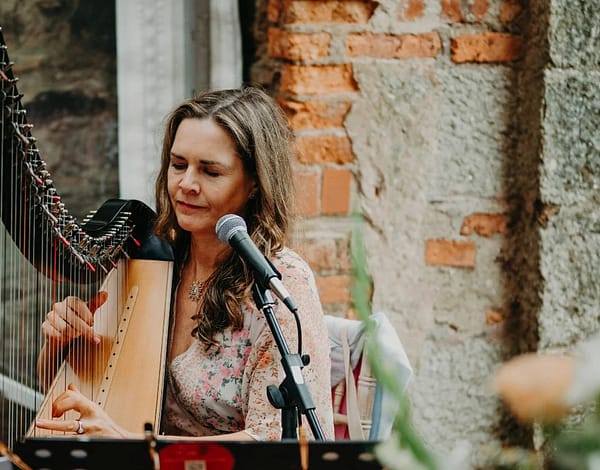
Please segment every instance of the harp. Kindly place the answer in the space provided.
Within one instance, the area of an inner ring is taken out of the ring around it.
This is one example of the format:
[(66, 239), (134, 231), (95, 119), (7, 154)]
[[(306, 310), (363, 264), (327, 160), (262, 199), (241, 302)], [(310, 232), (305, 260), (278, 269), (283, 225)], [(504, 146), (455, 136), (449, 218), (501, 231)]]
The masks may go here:
[[(10, 446), (26, 437), (65, 436), (61, 433), (38, 430), (33, 424), (35, 417), (51, 418), (51, 403), (71, 383), (75, 383), (86, 396), (100, 404), (122, 427), (135, 432), (142, 432), (145, 422), (159, 427), (170, 300), (173, 257), (169, 246), (153, 235), (155, 212), (140, 201), (111, 199), (79, 221), (64, 206), (39, 151), (17, 88), (17, 80), (12, 71), (4, 38), (0, 28), (0, 192), (1, 196), (0, 259), (0, 332), (2, 336), (0, 343), (0, 440)], [(38, 377), (36, 362), (44, 340), (40, 327), (52, 304), (69, 294), (88, 299), (99, 290), (108, 291), (108, 301), (95, 312), (94, 329), (101, 338), (99, 346), (81, 338), (70, 343), (52, 378)], [(63, 419), (76, 419), (72, 414)]]

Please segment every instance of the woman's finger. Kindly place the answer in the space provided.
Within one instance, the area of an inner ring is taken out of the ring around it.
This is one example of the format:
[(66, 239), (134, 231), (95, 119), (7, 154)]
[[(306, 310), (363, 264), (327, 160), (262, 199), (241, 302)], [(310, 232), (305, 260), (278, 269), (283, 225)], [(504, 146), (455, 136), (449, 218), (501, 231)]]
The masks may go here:
[(69, 341), (69, 338), (66, 338), (63, 332), (55, 328), (49, 321), (45, 321), (42, 325), (42, 332), (46, 338), (52, 339), (53, 341), (61, 343), (65, 343)]
[(84, 301), (77, 297), (70, 296), (64, 299), (62, 302), (55, 304), (53, 309), (48, 315), (48, 319), (54, 326), (57, 330), (62, 331), (63, 336), (66, 341), (77, 338), (82, 335), (87, 338), (97, 343), (99, 342), (95, 335), (93, 328), (93, 315)]
[[(92, 340), (95, 338), (95, 334), (93, 326), (93, 321), (90, 325), (84, 318), (80, 317), (78, 313), (72, 311), (71, 315), (67, 316), (66, 321), (70, 335), (73, 338), (77, 337), (81, 335), (87, 338)], [(86, 311), (91, 314), (85, 306)]]
[(81, 414), (85, 414), (90, 408), (93, 408), (94, 404), (82, 394), (79, 391), (73, 384), (69, 384), (66, 391), (64, 392), (55, 399), (52, 405), (52, 417), (59, 417), (68, 411), (73, 410)]
[(108, 300), (108, 293), (105, 291), (100, 291), (90, 299), (87, 303), (88, 309), (93, 313)]
[(64, 299), (66, 308), (67, 318), (64, 319), (71, 323), (68, 317), (73, 315), (77, 318), (80, 319), (88, 325), (91, 326), (93, 325), (93, 314), (88, 307), (87, 303), (78, 297), (70, 296)]
[(53, 420), (38, 418), (36, 421), (36, 427), (43, 429), (53, 430), (55, 431), (71, 433), (77, 433), (79, 426), (79, 421), (71, 419), (67, 420)]

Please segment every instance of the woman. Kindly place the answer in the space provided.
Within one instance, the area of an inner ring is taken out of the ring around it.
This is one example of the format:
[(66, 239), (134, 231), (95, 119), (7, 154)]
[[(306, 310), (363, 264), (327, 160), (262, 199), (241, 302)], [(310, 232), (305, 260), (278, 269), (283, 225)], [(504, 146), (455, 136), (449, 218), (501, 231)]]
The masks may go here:
[[(269, 384), (279, 385), (283, 379), (278, 349), (262, 313), (257, 310), (251, 296), (252, 274), (239, 256), (216, 237), (215, 225), (223, 214), (237, 214), (245, 219), (250, 236), (261, 251), (272, 260), (297, 305), (302, 324), (304, 352), (317, 359), (303, 370), (323, 432), (329, 438), (333, 436), (331, 402), (329, 349), (326, 328), (312, 272), (302, 259), (285, 245), (292, 218), (293, 181), (291, 171), (292, 133), (282, 112), (270, 97), (256, 87), (208, 92), (182, 104), (171, 113), (166, 126), (160, 171), (156, 181), (157, 234), (172, 243), (176, 256), (176, 286), (170, 322), (166, 392), (161, 431), (167, 436), (194, 436), (200, 438), (242, 440), (275, 440), (281, 437), (281, 413), (268, 402), (266, 389)], [(80, 335), (93, 336), (91, 308), (79, 299), (69, 298), (56, 304), (42, 326), (46, 341), (40, 357), (40, 368), (46, 367), (68, 342)], [(96, 436), (137, 437), (119, 427), (97, 406), (71, 387), (54, 402), (55, 417), (71, 409), (80, 412), (80, 420), (36, 420), (37, 427)], [(275, 311), (291, 351), (298, 347), (294, 317), (280, 304)], [(80, 318), (79, 323), (65, 319), (74, 313)], [(107, 299), (99, 295), (97, 303)]]

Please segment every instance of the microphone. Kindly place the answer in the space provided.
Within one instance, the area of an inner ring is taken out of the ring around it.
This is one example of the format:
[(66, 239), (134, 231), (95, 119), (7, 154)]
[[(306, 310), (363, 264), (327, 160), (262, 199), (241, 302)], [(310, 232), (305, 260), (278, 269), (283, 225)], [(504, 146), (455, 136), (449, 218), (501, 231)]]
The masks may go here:
[(251, 268), (254, 273), (256, 282), (263, 288), (270, 288), (273, 292), (292, 312), (296, 312), (297, 308), (289, 293), (281, 281), (281, 275), (266, 256), (262, 253), (259, 250), (248, 234), (246, 224), (242, 217), (234, 214), (226, 214), (220, 218), (216, 225), (216, 232), (218, 239), (222, 242), (230, 245), (238, 254)]

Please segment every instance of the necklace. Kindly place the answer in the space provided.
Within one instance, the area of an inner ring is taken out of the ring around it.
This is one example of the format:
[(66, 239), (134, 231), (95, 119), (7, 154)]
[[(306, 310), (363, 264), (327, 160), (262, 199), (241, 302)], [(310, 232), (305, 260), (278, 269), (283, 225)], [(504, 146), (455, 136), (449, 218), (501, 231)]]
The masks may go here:
[(194, 280), (191, 284), (189, 288), (188, 293), (189, 299), (190, 299), (195, 302), (199, 302), (202, 293), (203, 287), (203, 283), (197, 280)]

